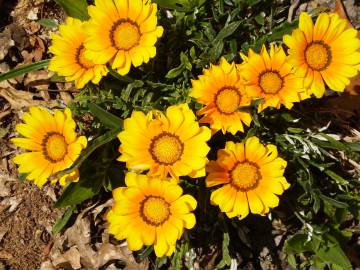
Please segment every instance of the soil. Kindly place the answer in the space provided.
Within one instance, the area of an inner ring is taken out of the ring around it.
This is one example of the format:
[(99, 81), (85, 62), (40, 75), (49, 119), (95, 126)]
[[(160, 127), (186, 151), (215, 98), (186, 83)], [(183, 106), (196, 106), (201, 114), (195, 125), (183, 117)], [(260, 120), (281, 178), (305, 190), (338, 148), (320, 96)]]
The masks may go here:
[(5, 209), (0, 210), (0, 231), (6, 231), (5, 235), (0, 244), (0, 261), (4, 269), (19, 270), (32, 270), (39, 269), (42, 261), (46, 258), (51, 248), (52, 242), (52, 237), (51, 232), (52, 226), (61, 215), (61, 210), (53, 208), (53, 200), (42, 191), (30, 183), (15, 183), (12, 187), (14, 197), (19, 205), (15, 211), (11, 213)]

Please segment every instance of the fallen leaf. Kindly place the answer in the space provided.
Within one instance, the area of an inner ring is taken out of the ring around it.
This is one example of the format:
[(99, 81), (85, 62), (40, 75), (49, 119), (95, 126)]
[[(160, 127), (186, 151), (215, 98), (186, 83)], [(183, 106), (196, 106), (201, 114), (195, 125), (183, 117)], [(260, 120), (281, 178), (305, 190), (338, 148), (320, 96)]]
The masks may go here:
[(348, 18), (344, 5), (341, 0), (335, 0), (335, 7), (334, 11), (339, 14), (339, 17), (346, 20), (349, 27), (353, 27), (353, 26)]
[(0, 242), (1, 242), (3, 238), (8, 231), (8, 228), (0, 228)]
[(51, 108), (59, 106), (58, 101), (54, 100), (45, 101), (39, 100), (35, 100), (34, 97), (39, 97), (39, 95), (25, 91), (18, 90), (10, 88), (0, 88), (0, 96), (1, 96), (7, 100), (10, 104), (12, 109), (15, 110), (20, 110), (23, 108), (31, 106), (45, 106)]
[[(78, 249), (74, 246), (67, 251), (63, 254), (59, 256), (52, 262), (54, 266), (58, 268), (73, 269), (80, 269), (82, 266), (80, 262), (80, 254)], [(71, 268), (68, 267), (71, 266)]]
[(15, 45), (15, 43), (13, 39), (11, 37), (11, 31), (7, 28), (2, 32), (0, 34), (0, 61), (4, 59), (7, 54), (9, 49)]

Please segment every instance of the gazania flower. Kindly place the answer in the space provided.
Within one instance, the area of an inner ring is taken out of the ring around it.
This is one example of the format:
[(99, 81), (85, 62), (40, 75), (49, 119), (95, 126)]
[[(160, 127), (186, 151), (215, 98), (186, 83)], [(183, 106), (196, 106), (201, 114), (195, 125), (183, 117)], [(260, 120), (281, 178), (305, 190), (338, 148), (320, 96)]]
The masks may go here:
[(88, 11), (91, 18), (86, 27), (88, 38), (86, 41), (85, 46), (89, 51), (87, 55), (96, 63), (103, 64), (110, 62), (113, 69), (116, 69), (120, 75), (124, 75), (128, 73), (132, 64), (135, 68), (147, 62), (156, 55), (156, 47), (154, 46), (158, 38), (162, 36), (163, 30), (162, 26), (157, 26), (157, 4), (152, 4), (150, 0), (116, 0), (112, 1), (100, 0), (95, 0), (95, 6), (89, 6)]
[(234, 63), (229, 64), (224, 58), (222, 58), (219, 65), (213, 65), (208, 69), (204, 70), (203, 75), (200, 75), (198, 80), (192, 80), (192, 89), (190, 93), (190, 96), (195, 98), (197, 101), (205, 106), (196, 113), (199, 115), (204, 115), (199, 122), (202, 123), (209, 123), (213, 131), (222, 130), (223, 133), (230, 132), (234, 134), (238, 131), (244, 132), (243, 123), (248, 126), (251, 124), (251, 117), (249, 113), (239, 111), (239, 107), (249, 105), (250, 101), (245, 94), (243, 83), (237, 70)]
[[(23, 113), (23, 119), (25, 123), (18, 124), (15, 129), (25, 137), (13, 138), (11, 141), (17, 146), (25, 149), (29, 151), (18, 155), (12, 160), (19, 165), (18, 172), (27, 174), (26, 179), (30, 180), (40, 187), (44, 185), (50, 175), (63, 170), (69, 167), (76, 160), (80, 153), (87, 145), (87, 140), (85, 136), (78, 137), (75, 131), (76, 125), (72, 117), (71, 112), (67, 107), (64, 112), (56, 109), (52, 115), (47, 109), (40, 107), (30, 107), (30, 113)], [(60, 178), (61, 183), (64, 184), (66, 179), (75, 181), (78, 179), (76, 171), (65, 178)]]
[(121, 154), (119, 160), (124, 161), (129, 169), (140, 171), (149, 170), (149, 175), (158, 176), (162, 179), (169, 175), (177, 179), (180, 176), (188, 175), (192, 177), (198, 177), (205, 176), (205, 165), (207, 161), (206, 155), (210, 149), (206, 143), (211, 138), (211, 131), (206, 127), (200, 127), (196, 121), (195, 116), (185, 103), (181, 105), (171, 106), (167, 109), (166, 115), (159, 111), (151, 111), (147, 115), (137, 111), (132, 113), (131, 117), (124, 121), (124, 130), (117, 136), (121, 142), (119, 150)]
[(173, 181), (163, 181), (157, 178), (151, 179), (144, 175), (140, 175), (133, 173), (128, 173), (125, 178), (127, 187), (118, 188), (113, 191), (113, 195), (115, 203), (112, 209), (108, 213), (107, 218), (109, 222), (109, 233), (113, 234), (119, 240), (126, 239), (128, 246), (130, 250), (140, 250), (145, 245), (154, 245), (155, 253), (157, 257), (170, 256), (174, 251), (177, 241), (183, 233), (184, 228), (190, 229), (194, 227), (196, 221), (194, 214), (190, 213), (196, 208), (197, 202), (191, 195), (182, 195), (182, 188)]
[(283, 176), (284, 170), (287, 164), (283, 159), (277, 156), (277, 151), (276, 146), (272, 145), (263, 146), (257, 137), (252, 137), (241, 143), (227, 142), (225, 148), (218, 151), (218, 159), (215, 161), (210, 161), (206, 169), (208, 173), (206, 180), (207, 187), (222, 185), (222, 187), (212, 192), (210, 199), (212, 204), (218, 205), (223, 213), (224, 211), (228, 217), (231, 218), (236, 216), (241, 219), (247, 216), (250, 212), (263, 215), (269, 211), (269, 207), (276, 207), (279, 202), (279, 198), (275, 195), (280, 195), (290, 186)]
[(293, 106), (293, 102), (298, 102), (301, 100), (306, 98), (307, 96), (303, 87), (303, 78), (294, 75), (292, 66), (287, 63), (285, 53), (282, 48), (275, 45), (271, 45), (269, 54), (264, 45), (260, 54), (256, 54), (250, 49), (248, 57), (241, 53), (240, 54), (244, 61), (239, 67), (241, 74), (245, 81), (245, 90), (248, 95), (253, 98), (263, 98), (264, 102), (258, 106), (259, 111), (261, 111), (268, 107), (280, 108), (281, 104), (285, 105), (288, 109)]
[(56, 72), (61, 76), (65, 77), (66, 81), (75, 81), (76, 87), (78, 89), (82, 88), (90, 81), (96, 84), (100, 83), (101, 78), (107, 74), (108, 71), (105, 65), (96, 65), (85, 56), (84, 51), (85, 53), (84, 43), (86, 36), (84, 32), (83, 25), (84, 23), (77, 19), (68, 17), (65, 25), (60, 25), (60, 35), (52, 34), (52, 46), (49, 47), (49, 51), (55, 55), (51, 59), (49, 66), (49, 70)]
[(352, 28), (346, 29), (346, 20), (340, 19), (338, 15), (334, 13), (321, 13), (314, 24), (310, 16), (306, 13), (301, 13), (299, 20), (299, 28), (294, 30), (291, 36), (286, 34), (283, 38), (284, 43), (288, 46), (289, 61), (296, 69), (297, 73), (305, 78), (304, 86), (308, 88), (315, 96), (319, 98), (323, 96), (325, 89), (324, 81), (333, 91), (344, 91), (345, 86), (350, 83), (349, 78), (354, 77), (358, 72), (358, 66), (360, 63), (360, 52), (357, 51), (360, 47), (360, 41), (357, 37), (357, 31)]

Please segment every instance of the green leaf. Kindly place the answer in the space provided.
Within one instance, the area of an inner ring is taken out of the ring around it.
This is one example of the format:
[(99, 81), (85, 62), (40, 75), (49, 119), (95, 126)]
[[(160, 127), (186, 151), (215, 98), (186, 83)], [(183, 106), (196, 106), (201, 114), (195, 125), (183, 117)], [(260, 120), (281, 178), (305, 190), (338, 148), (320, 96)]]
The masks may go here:
[(121, 119), (115, 115), (105, 110), (93, 103), (89, 103), (88, 107), (91, 113), (101, 121), (101, 123), (108, 127), (112, 129), (117, 129), (122, 126), (122, 119)]
[(107, 66), (109, 73), (109, 74), (118, 80), (126, 83), (130, 83), (135, 82), (133, 81), (135, 80), (130, 77), (126, 75), (122, 76), (115, 70), (110, 67), (112, 66)]
[(90, 19), (88, 13), (87, 9), (88, 5), (86, 0), (53, 0), (58, 4), (64, 9), (66, 14), (71, 17), (79, 19), (83, 21)]
[(58, 25), (56, 21), (55, 20), (43, 18), (43, 19), (38, 20), (37, 22), (41, 25), (45, 27), (53, 29), (54, 28), (58, 28)]
[(0, 82), (5, 80), (10, 79), (23, 74), (30, 72), (34, 70), (38, 70), (48, 66), (50, 60), (44, 60), (30, 64), (21, 66), (5, 73), (0, 74)]
[(181, 62), (179, 66), (170, 70), (166, 75), (165, 77), (169, 79), (171, 78), (175, 78), (177, 77), (186, 69), (190, 71), (192, 70), (192, 66), (186, 54), (182, 52), (181, 52), (180, 56), (180, 60)]
[(256, 16), (255, 17), (255, 21), (260, 25), (264, 25), (265, 23), (265, 18), (266, 14), (263, 12), (262, 12)]
[(347, 150), (347, 146), (342, 143), (336, 140), (330, 136), (326, 134), (322, 133), (319, 133), (319, 135), (320, 135), (326, 139), (335, 149), (344, 151)]
[(121, 130), (120, 126), (118, 129), (114, 129), (109, 131), (93, 140), (89, 146), (82, 152), (80, 156), (69, 168), (54, 174), (51, 178), (52, 179), (60, 177), (71, 172), (75, 169), (79, 167), (95, 150), (101, 146), (106, 144), (115, 139), (118, 134)]
[(348, 270), (352, 269), (352, 266), (349, 260), (340, 246), (336, 239), (330, 235), (326, 234), (327, 241), (321, 245), (320, 245), (319, 249), (315, 251), (317, 256), (325, 262), (340, 266), (342, 270)]
[(69, 184), (59, 198), (54, 207), (63, 207), (67, 206), (74, 205), (81, 203), (85, 200), (89, 199), (99, 193), (102, 187), (109, 179), (109, 172), (113, 165), (113, 162), (118, 155), (117, 151), (114, 151), (112, 144), (109, 144), (99, 150), (96, 154), (89, 158), (84, 161), (79, 170), (80, 178), (78, 182), (74, 182)]
[(349, 142), (345, 144), (350, 148), (350, 150), (354, 151), (359, 152), (360, 152), (360, 143), (356, 142)]
[(183, 263), (183, 259), (188, 251), (189, 249), (189, 244), (187, 243), (181, 243), (180, 247), (175, 250), (171, 261), (171, 269), (174, 270), (181, 270), (184, 268)]
[(66, 225), (69, 221), (71, 217), (76, 209), (76, 206), (72, 206), (68, 208), (63, 215), (59, 220), (57, 220), (56, 224), (53, 226), (52, 233), (55, 234), (59, 233)]
[(28, 177), (28, 173), (20, 173), (18, 176), (19, 181), (21, 182), (25, 182), (26, 180), (27, 175)]
[(232, 22), (226, 26), (227, 27), (222, 28), (213, 41), (213, 44), (215, 44), (221, 41), (227, 37), (233, 34), (240, 25), (241, 23), (241, 21), (234, 21), (236, 22)]
[(218, 269), (224, 268), (226, 266), (230, 266), (231, 264), (231, 257), (230, 257), (228, 248), (230, 241), (229, 233), (225, 232), (223, 235), (222, 250), (222, 258), (218, 265), (215, 267)]
[(65, 77), (61, 76), (59, 76), (59, 75), (55, 73), (50, 79), (51, 82), (61, 82), (66, 83), (67, 81), (66, 82)]
[(96, 166), (92, 167), (94, 164), (87, 164), (87, 166), (84, 166), (87, 173), (83, 171), (80, 171), (80, 178), (79, 182), (75, 183), (70, 183), (66, 188), (59, 198), (55, 204), (55, 207), (60, 208), (73, 205), (79, 204), (85, 200), (90, 198), (99, 193), (105, 178), (99, 176), (99, 170), (100, 168)]
[(181, 63), (179, 66), (168, 71), (168, 72), (165, 77), (169, 79), (178, 77), (178, 76), (182, 74), (182, 73), (185, 68)]
[(297, 128), (289, 127), (288, 130), (290, 132), (296, 134), (302, 133), (304, 130), (301, 128)]
[(295, 269), (297, 268), (297, 265), (295, 256), (292, 254), (288, 254), (287, 258), (288, 262), (290, 265), (291, 266)]
[(301, 253), (306, 251), (310, 251), (312, 250), (312, 246), (310, 242), (306, 240), (308, 240), (308, 236), (305, 234), (300, 233), (292, 236), (285, 241), (284, 250), (289, 253)]
[(346, 203), (338, 201), (325, 195), (321, 194), (319, 194), (319, 196), (324, 202), (325, 203), (331, 204), (333, 206), (337, 208), (346, 208), (350, 206)]
[(204, 4), (207, 0), (153, 0), (153, 2), (158, 4), (164, 8), (169, 9), (174, 9), (180, 11), (192, 11), (194, 8), (199, 7)]
[(343, 185), (348, 185), (349, 183), (348, 181), (343, 178), (339, 175), (332, 171), (327, 169), (327, 170), (323, 171), (338, 184)]

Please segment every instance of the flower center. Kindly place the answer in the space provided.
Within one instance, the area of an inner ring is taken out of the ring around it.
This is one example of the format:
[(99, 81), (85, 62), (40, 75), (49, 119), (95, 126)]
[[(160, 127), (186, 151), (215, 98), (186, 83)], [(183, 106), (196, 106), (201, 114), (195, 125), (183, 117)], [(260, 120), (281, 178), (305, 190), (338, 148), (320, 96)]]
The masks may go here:
[(55, 132), (49, 132), (44, 138), (42, 143), (43, 153), (46, 159), (51, 162), (54, 163), (61, 161), (65, 156), (67, 153), (67, 148), (68, 146), (63, 135), (60, 134)]
[(256, 187), (261, 177), (260, 172), (258, 166), (253, 163), (245, 161), (246, 162), (239, 163), (232, 169), (231, 173), (232, 185), (239, 190), (244, 192), (252, 189)]
[(85, 49), (83, 45), (82, 45), (77, 49), (76, 56), (76, 61), (81, 67), (85, 69), (89, 69), (93, 67), (94, 67), (94, 63), (86, 58), (84, 55)]
[(236, 112), (239, 107), (241, 99), (241, 96), (236, 88), (230, 87), (222, 87), (217, 93), (215, 97), (215, 103), (217, 108), (221, 113), (226, 114), (231, 114), (235, 112)]
[(308, 65), (313, 69), (317, 71), (320, 71), (325, 69), (329, 66), (331, 59), (332, 56), (331, 51), (329, 46), (325, 44), (321, 41), (315, 41), (311, 43), (310, 43), (305, 50), (305, 59)]
[(183, 152), (184, 145), (181, 141), (178, 136), (171, 134), (167, 132), (164, 132), (159, 135), (153, 138), (149, 148), (149, 151), (153, 158), (156, 162), (161, 164), (170, 165), (174, 163), (180, 159)]
[(137, 45), (140, 39), (140, 33), (139, 26), (135, 23), (129, 20), (118, 20), (112, 27), (110, 31), (110, 39), (112, 43), (112, 45), (118, 49), (119, 50), (125, 50), (127, 51)]
[(259, 84), (263, 91), (267, 94), (275, 94), (282, 88), (283, 84), (283, 80), (277, 71), (266, 71), (260, 75), (259, 78)]
[(170, 205), (162, 198), (160, 197), (150, 196), (148, 197), (142, 201), (140, 208), (140, 214), (144, 221), (149, 224), (154, 226), (158, 226), (162, 224), (169, 218), (170, 214)]

